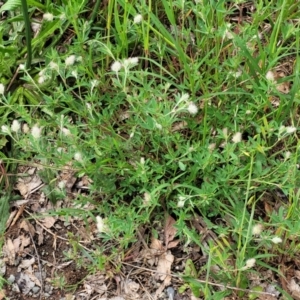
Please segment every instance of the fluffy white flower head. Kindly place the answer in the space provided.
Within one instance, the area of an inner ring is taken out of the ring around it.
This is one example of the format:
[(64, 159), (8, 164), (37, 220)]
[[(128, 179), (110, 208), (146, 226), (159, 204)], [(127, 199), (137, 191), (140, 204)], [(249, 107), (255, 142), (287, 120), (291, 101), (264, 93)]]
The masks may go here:
[(0, 95), (3, 95), (5, 91), (5, 87), (1, 82), (0, 84)]
[(75, 76), (76, 80), (78, 78), (78, 74), (77, 70), (73, 70), (71, 73), (74, 78)]
[(234, 134), (232, 138), (232, 142), (234, 143), (238, 143), (242, 141), (242, 133), (238, 132)]
[(52, 61), (49, 63), (49, 65), (50, 69), (58, 71), (59, 69), (59, 68), (58, 64)]
[(183, 93), (179, 101), (182, 102), (180, 101), (187, 102), (189, 99), (189, 94), (188, 93), (184, 93), (184, 95)]
[(181, 208), (182, 206), (183, 208), (186, 200), (186, 197), (182, 196), (179, 196), (178, 199), (179, 199), (177, 203), (177, 207)]
[(27, 123), (24, 123), (22, 127), (23, 134), (24, 133), (26, 134), (29, 133), (30, 129)]
[(290, 151), (286, 151), (284, 154), (285, 159), (289, 159), (292, 153)]
[(155, 127), (159, 130), (162, 130), (162, 125), (158, 123), (155, 123)]
[(126, 68), (134, 66), (138, 64), (139, 58), (137, 57), (133, 57), (131, 58), (125, 59), (123, 63), (123, 66)]
[(266, 79), (269, 81), (274, 82), (275, 80), (275, 76), (273, 72), (272, 71), (268, 71), (266, 74)]
[(263, 230), (263, 226), (261, 224), (257, 224), (253, 226), (252, 230), (252, 234), (255, 235), (260, 235)]
[(53, 21), (54, 17), (53, 14), (49, 13), (45, 13), (43, 16), (43, 18), (45, 21), (49, 21), (49, 22)]
[(116, 61), (112, 63), (111, 68), (112, 71), (117, 73), (118, 72), (121, 70), (122, 66), (122, 64), (118, 61)]
[(137, 14), (134, 18), (134, 24), (138, 24), (142, 22), (143, 18), (144, 17), (140, 14)]
[(41, 128), (36, 125), (34, 125), (31, 130), (31, 132), (32, 136), (36, 139), (39, 139), (41, 136)]
[(41, 84), (45, 82), (47, 78), (43, 75), (38, 78), (38, 83)]
[(11, 130), (14, 132), (18, 132), (20, 130), (21, 126), (18, 120), (13, 120), (11, 127)]
[(66, 136), (70, 136), (71, 134), (70, 130), (66, 128), (62, 128), (62, 133)]
[(143, 199), (143, 203), (144, 205), (148, 205), (151, 201), (151, 194), (147, 192), (145, 192), (144, 195)]
[(106, 224), (105, 223), (105, 219), (104, 219), (99, 216), (97, 216), (96, 219), (96, 223), (98, 232), (100, 233), (107, 232), (108, 230), (108, 228)]
[(254, 267), (255, 263), (256, 263), (256, 259), (254, 258), (250, 258), (252, 259), (248, 259), (246, 262), (245, 266), (240, 269), (242, 270), (246, 270), (251, 268)]
[(130, 64), (134, 65), (138, 64), (139, 60), (139, 58), (137, 57), (133, 57), (129, 58), (129, 60)]
[(288, 127), (285, 127), (286, 132), (289, 134), (294, 133), (296, 131), (296, 127), (290, 126), (286, 126)]
[(10, 133), (10, 130), (8, 126), (6, 125), (2, 125), (1, 127), (1, 131), (4, 133)]
[(277, 244), (282, 243), (282, 239), (280, 237), (276, 236), (271, 239), (271, 241), (275, 244)]
[(65, 65), (68, 66), (70, 66), (74, 64), (76, 60), (76, 56), (75, 55), (71, 55), (67, 57), (65, 61)]
[(91, 81), (91, 89), (93, 90), (99, 83), (99, 81), (95, 79)]
[(196, 103), (190, 102), (189, 103), (187, 109), (190, 114), (193, 115), (197, 114), (198, 110), (198, 107), (194, 104)]
[(76, 152), (74, 155), (74, 159), (77, 161), (81, 162), (82, 160), (82, 156), (80, 152)]

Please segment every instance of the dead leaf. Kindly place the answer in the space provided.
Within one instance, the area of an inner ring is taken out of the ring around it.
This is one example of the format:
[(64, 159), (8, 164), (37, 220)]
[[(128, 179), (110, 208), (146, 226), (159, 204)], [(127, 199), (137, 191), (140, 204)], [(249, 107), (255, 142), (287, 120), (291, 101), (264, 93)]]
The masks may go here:
[(29, 236), (27, 237), (23, 235), (20, 236), (21, 241), (20, 250), (18, 250), (22, 253), (27, 246), (31, 244), (31, 240)]
[(24, 272), (27, 274), (31, 281), (35, 283), (35, 285), (39, 286), (40, 287), (41, 287), (41, 283), (39, 279), (31, 272), (27, 270)]
[(6, 297), (5, 292), (5, 290), (0, 290), (0, 300), (4, 299)]
[(38, 225), (36, 225), (36, 232), (38, 235), (38, 245), (40, 246), (42, 243), (43, 245), (44, 237), (43, 231), (44, 233), (43, 227), (42, 227)]
[(30, 259), (26, 259), (22, 260), (20, 264), (18, 266), (18, 272), (22, 271), (20, 270), (22, 269), (26, 269), (33, 265), (35, 262), (35, 258), (33, 257)]
[(39, 187), (41, 187), (43, 183), (39, 176), (38, 175), (34, 175), (26, 178), (20, 178), (18, 179), (19, 181), (16, 186), (20, 193), (25, 199), (33, 192)]
[(169, 242), (173, 241), (173, 240), (175, 236), (177, 231), (174, 225), (176, 222), (174, 218), (173, 218), (169, 215), (167, 218), (165, 226), (165, 244), (168, 250), (168, 248)]
[(20, 229), (24, 229), (26, 232), (30, 232), (33, 237), (35, 233), (35, 229), (33, 225), (26, 220), (23, 220), (20, 225)]
[(281, 83), (276, 85), (276, 89), (280, 92), (282, 93), (287, 94), (290, 92), (290, 84), (287, 82), (283, 82)]
[(172, 132), (178, 131), (183, 129), (187, 126), (187, 122), (185, 121), (179, 121), (181, 122), (176, 122), (174, 123), (172, 128), (171, 131)]
[(12, 265), (15, 263), (15, 258), (16, 254), (15, 249), (13, 242), (9, 237), (6, 241), (5, 246), (4, 244), (3, 250), (5, 254), (6, 258), (7, 256), (8, 262), (11, 266)]
[(17, 238), (13, 240), (14, 249), (15, 253), (18, 253), (20, 249), (21, 239), (20, 237)]
[(164, 250), (164, 248), (162, 244), (162, 242), (157, 239), (153, 237), (152, 236), (151, 241), (150, 248), (154, 250), (155, 250), (156, 254), (156, 255), (160, 255)]
[(178, 239), (179, 240), (175, 240), (169, 243), (168, 244), (167, 249), (175, 248), (179, 243), (181, 241)]
[[(167, 274), (171, 274), (171, 266), (174, 260), (174, 256), (172, 255), (170, 251), (166, 251), (168, 252), (163, 253), (159, 258), (157, 266), (157, 272), (158, 272), (155, 277), (160, 280), (162, 281), (166, 279), (169, 275)], [(170, 278), (171, 280), (171, 277)]]
[(293, 298), (297, 300), (299, 300), (300, 298), (300, 288), (299, 283), (298, 285), (293, 277), (288, 284), (288, 288), (291, 292)]
[(16, 187), (19, 191), (21, 195), (22, 195), (25, 199), (28, 192), (28, 190), (26, 184), (24, 182), (21, 182), (17, 183)]
[(56, 221), (57, 220), (53, 217), (50, 216), (46, 217), (42, 219), (41, 220), (41, 221), (45, 227), (49, 229), (50, 228), (53, 226)]
[(104, 275), (100, 273), (95, 273), (97, 274), (89, 275), (87, 276), (84, 282), (85, 293), (89, 295), (91, 295), (95, 292), (97, 293), (99, 297), (102, 296), (106, 296), (107, 290), (107, 286), (105, 282), (105, 277)]
[(140, 286), (139, 284), (131, 280), (126, 280), (126, 281), (121, 284), (123, 284), (123, 288), (126, 298), (132, 299), (132, 300), (136, 299), (140, 299), (140, 295), (136, 292), (139, 290)]

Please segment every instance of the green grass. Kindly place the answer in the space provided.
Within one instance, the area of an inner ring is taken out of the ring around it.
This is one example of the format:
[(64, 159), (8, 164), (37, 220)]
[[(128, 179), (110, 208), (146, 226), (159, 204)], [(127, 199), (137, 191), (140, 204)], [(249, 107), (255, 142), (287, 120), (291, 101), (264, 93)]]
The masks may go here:
[[(197, 276), (220, 283), (243, 288), (248, 286), (246, 260), (256, 258), (257, 271), (264, 267), (280, 274), (277, 255), (285, 255), (292, 259), (298, 250), (294, 238), (300, 235), (299, 221), (299, 125), (299, 10), (293, 0), (258, 1), (248, 19), (239, 24), (236, 20), (240, 15), (238, 2), (212, 1), (110, 1), (95, 11), (89, 1), (74, 0), (38, 3), (28, 0), (30, 18), (40, 25), (40, 32), (31, 40), (32, 54), (31, 68), (17, 68), (25, 64), (26, 49), (24, 23), (19, 8), (13, 8), (1, 22), (0, 37), (0, 81), (5, 87), (0, 106), (2, 132), (0, 142), (2, 163), (8, 166), (7, 173), (18, 164), (39, 161), (44, 167), (45, 194), (54, 202), (64, 198), (65, 190), (57, 186), (57, 174), (65, 166), (71, 163), (79, 177), (87, 175), (93, 182), (89, 193), (77, 196), (76, 203), (93, 202), (95, 208), (91, 211), (64, 208), (52, 214), (78, 215), (85, 219), (98, 216), (105, 218), (108, 231), (99, 235), (106, 241), (118, 242), (111, 254), (127, 249), (136, 239), (136, 228), (163, 221), (166, 212), (175, 216), (179, 236), (183, 243), (199, 244), (209, 257), (209, 263), (197, 272)], [(189, 221), (195, 213), (201, 215), (218, 237), (218, 243), (211, 243), (208, 250), (200, 243), (197, 231), (189, 226)], [(275, 195), (278, 190), (287, 196), (278, 209), (272, 209), (268, 216), (263, 208), (266, 194)], [(277, 79), (278, 83), (292, 83), (287, 94), (278, 91), (276, 83), (266, 78), (267, 71), (276, 70), (284, 74)], [(232, 291), (218, 292), (208, 284), (200, 284), (204, 299), (217, 299)], [(36, 137), (30, 132), (24, 133), (24, 127), (16, 132), (10, 129), (13, 120), (38, 128)], [(98, 269), (101, 258), (99, 252), (91, 253), (91, 270)], [(255, 224), (265, 225), (259, 237), (253, 236), (252, 229)], [(115, 60), (124, 65), (117, 73), (110, 69)], [(43, 13), (51, 13), (54, 17), (52, 21), (41, 20)], [(195, 114), (188, 111), (192, 101), (199, 111)], [(275, 245), (270, 239), (279, 235), (283, 242)], [(140, 13), (143, 18), (142, 23), (134, 23), (134, 17)], [(199, 293), (199, 286), (189, 282), (195, 294)], [(138, 63), (130, 64), (127, 58), (138, 57)], [(242, 140), (232, 141), (237, 132), (242, 134)], [(218, 266), (217, 275), (210, 270), (212, 266)], [(277, 99), (278, 105), (272, 106), (271, 99)], [(0, 182), (5, 190), (5, 175)], [(94, 23), (89, 22), (93, 15)]]

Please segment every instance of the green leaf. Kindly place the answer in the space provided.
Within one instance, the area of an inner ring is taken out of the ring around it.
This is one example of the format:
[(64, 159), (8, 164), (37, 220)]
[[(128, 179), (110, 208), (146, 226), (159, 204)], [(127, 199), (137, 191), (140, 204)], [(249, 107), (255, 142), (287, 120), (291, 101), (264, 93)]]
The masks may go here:
[(186, 165), (180, 161), (179, 160), (178, 165), (181, 171), (185, 171), (186, 169)]
[(16, 9), (20, 7), (21, 5), (21, 0), (9, 0), (0, 8), (0, 12), (7, 11), (11, 11)]

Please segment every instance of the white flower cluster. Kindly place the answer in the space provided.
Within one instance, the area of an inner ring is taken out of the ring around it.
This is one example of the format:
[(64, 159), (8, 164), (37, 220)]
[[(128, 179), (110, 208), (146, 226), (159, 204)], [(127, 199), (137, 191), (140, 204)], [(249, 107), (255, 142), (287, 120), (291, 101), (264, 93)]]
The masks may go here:
[[(1, 128), (2, 133), (11, 134), (11, 132), (18, 133), (21, 129), (21, 125), (19, 121), (14, 119), (10, 127), (6, 125), (2, 125)], [(37, 125), (34, 125), (31, 130), (31, 134), (33, 138), (38, 139), (41, 137), (41, 133), (42, 129)], [(27, 134), (30, 130), (28, 125), (25, 123), (24, 125), (23, 123), (22, 129), (23, 133)]]
[[(263, 225), (261, 224), (257, 224), (252, 227), (252, 235), (259, 236), (260, 236), (263, 230)], [(275, 236), (269, 240), (271, 241), (271, 242), (275, 244), (278, 244), (283, 242), (281, 238), (277, 236)]]
[(124, 62), (118, 61), (114, 61), (111, 66), (111, 71), (118, 73), (122, 68), (123, 67), (128, 70), (130, 68), (137, 65), (139, 61), (139, 58), (137, 57), (131, 57), (133, 58), (129, 58), (122, 61)]

